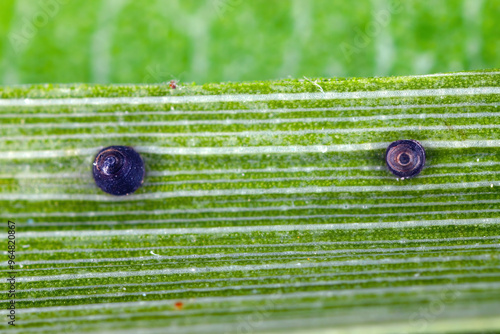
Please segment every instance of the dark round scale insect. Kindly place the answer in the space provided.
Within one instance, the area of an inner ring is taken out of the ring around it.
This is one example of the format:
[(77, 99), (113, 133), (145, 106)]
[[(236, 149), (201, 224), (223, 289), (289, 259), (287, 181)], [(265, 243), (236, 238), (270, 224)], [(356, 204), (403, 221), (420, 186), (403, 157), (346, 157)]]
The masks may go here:
[(418, 175), (422, 170), (425, 164), (425, 151), (421, 144), (414, 140), (399, 140), (391, 143), (386, 150), (385, 158), (386, 164), (390, 172), (401, 178), (409, 178)]
[(142, 184), (144, 179), (145, 173), (144, 163), (140, 155), (133, 148), (125, 146), (110, 146), (101, 150), (96, 156), (93, 165), (93, 176), (97, 186), (107, 193), (118, 196), (127, 195), (132, 193), (138, 189)]

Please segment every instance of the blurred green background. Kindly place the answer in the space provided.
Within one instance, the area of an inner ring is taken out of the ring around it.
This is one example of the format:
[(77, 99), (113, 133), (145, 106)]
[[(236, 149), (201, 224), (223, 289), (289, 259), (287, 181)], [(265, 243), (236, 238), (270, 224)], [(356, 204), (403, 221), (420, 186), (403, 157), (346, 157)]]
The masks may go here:
[(0, 84), (57, 82), (122, 83), (148, 83), (172, 80), (201, 83), (210, 82), (273, 79), (292, 77), (372, 76), (403, 75), (491, 68), (497, 67), (500, 50), (500, 0), (399, 1), (385, 0), (250, 0), (166, 0), (162, 1), (102, 0), (0, 0)]

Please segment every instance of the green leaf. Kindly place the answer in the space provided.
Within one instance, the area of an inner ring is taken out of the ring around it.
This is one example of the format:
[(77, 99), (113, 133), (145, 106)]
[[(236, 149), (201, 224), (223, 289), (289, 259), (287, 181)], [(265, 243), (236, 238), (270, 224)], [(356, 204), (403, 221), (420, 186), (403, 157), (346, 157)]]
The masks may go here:
[[(460, 332), (500, 330), (500, 214), (500, 173), (499, 70), (422, 76), (361, 79), (314, 79), (196, 85), (179, 85), (174, 90), (167, 85), (38, 85), (0, 88), (0, 195), (2, 219), (7, 232), (7, 220), (15, 221), (16, 253), (16, 327), (9, 329), (5, 317), (1, 329), (26, 333), (93, 332), (148, 333), (202, 333), (298, 331), (305, 332)], [(92, 161), (100, 148), (111, 145), (131, 145), (140, 152), (146, 163), (146, 181), (136, 193), (122, 198), (104, 194), (94, 183), (91, 173)], [(426, 148), (426, 168), (413, 179), (398, 179), (385, 169), (384, 152), (390, 142), (401, 139), (416, 139)], [(10, 299), (6, 292), (12, 287), (3, 280), (4, 315)], [(8, 255), (6, 232), (3, 243), (4, 262)], [(2, 270), (6, 279), (10, 270), (5, 265)]]
[(0, 8), (0, 84), (93, 82), (98, 83), (148, 83), (167, 82), (173, 79), (198, 83), (310, 77), (358, 76), (362, 77), (420, 74), (499, 67), (498, 21), (500, 8), (496, 0), (453, 0), (431, 1), (379, 0), (333, 1), (329, 0), (284, 0), (271, 2), (267, 0), (177, 0), (159, 1), (101, 0), (79, 1), (77, 5), (68, 0), (1, 0)]

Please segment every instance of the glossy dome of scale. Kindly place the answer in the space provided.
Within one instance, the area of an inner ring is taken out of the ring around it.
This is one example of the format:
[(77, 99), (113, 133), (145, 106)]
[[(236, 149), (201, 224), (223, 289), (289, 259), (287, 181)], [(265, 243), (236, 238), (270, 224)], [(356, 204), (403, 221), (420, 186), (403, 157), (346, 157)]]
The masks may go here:
[(97, 186), (107, 193), (118, 196), (127, 195), (136, 191), (143, 183), (145, 172), (144, 163), (140, 155), (133, 148), (126, 146), (111, 146), (103, 149), (96, 155), (93, 165), (93, 176)]
[(422, 170), (425, 164), (425, 151), (421, 144), (414, 140), (398, 140), (389, 145), (386, 151), (385, 158), (386, 164), (390, 172), (399, 177), (404, 178), (409, 178), (418, 175)]

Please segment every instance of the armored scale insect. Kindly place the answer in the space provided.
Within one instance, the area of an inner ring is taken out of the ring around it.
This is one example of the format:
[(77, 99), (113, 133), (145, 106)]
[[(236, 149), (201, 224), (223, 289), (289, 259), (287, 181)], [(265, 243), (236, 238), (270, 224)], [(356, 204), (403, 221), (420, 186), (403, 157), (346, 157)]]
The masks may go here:
[(97, 186), (107, 193), (118, 196), (128, 195), (136, 191), (142, 185), (145, 174), (145, 170), (144, 163), (140, 155), (133, 148), (126, 146), (110, 146), (101, 150), (96, 156), (93, 165), (93, 176)]
[(385, 158), (386, 164), (390, 172), (401, 178), (409, 178), (418, 175), (422, 170), (425, 164), (425, 151), (421, 144), (414, 140), (399, 140), (391, 143), (386, 150)]

